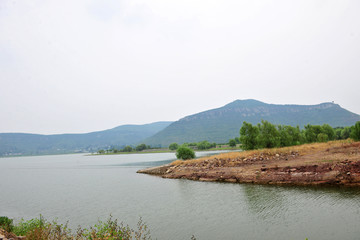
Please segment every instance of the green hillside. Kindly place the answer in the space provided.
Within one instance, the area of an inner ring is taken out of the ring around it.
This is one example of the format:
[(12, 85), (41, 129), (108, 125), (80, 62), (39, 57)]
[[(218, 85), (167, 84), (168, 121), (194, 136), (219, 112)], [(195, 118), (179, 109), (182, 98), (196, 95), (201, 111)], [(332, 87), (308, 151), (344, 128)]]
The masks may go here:
[(145, 140), (146, 144), (155, 146), (159, 145), (166, 146), (173, 142), (181, 143), (188, 142), (196, 142), (204, 140), (211, 142), (223, 143), (232, 138), (239, 136), (239, 130), (244, 120), (255, 125), (262, 120), (267, 120), (274, 124), (282, 124), (302, 127), (307, 124), (322, 124), (327, 123), (334, 127), (341, 126), (349, 126), (354, 125), (356, 121), (360, 121), (360, 115), (355, 114), (348, 111), (333, 103), (323, 103), (316, 105), (284, 105), (268, 104), (255, 100), (237, 100), (220, 108), (209, 110), (188, 116), (173, 123), (163, 130), (151, 137)]
[(94, 132), (83, 134), (68, 134), (46, 135), (19, 133), (0, 133), (0, 156), (15, 155), (30, 155), (53, 154), (96, 151), (100, 148), (106, 148), (110, 146), (119, 146), (136, 144), (162, 130), (172, 122), (157, 122), (155, 123), (140, 125), (123, 125), (109, 130)]

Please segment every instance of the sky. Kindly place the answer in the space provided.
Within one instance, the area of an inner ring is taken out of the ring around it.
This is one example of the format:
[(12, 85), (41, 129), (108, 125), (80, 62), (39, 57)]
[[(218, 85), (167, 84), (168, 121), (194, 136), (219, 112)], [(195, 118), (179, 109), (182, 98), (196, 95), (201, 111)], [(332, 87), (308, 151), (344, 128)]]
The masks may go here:
[(310, 105), (333, 101), (352, 112), (360, 114), (360, 1), (334, 0), (321, 1), (307, 0), (184, 0), (180, 1), (154, 0), (82, 0), (71, 1), (35, 0), (28, 1), (0, 0), (0, 132), (20, 132), (46, 134), (71, 133), (83, 133), (107, 129), (126, 124), (144, 124), (159, 121), (175, 121), (188, 115), (219, 107), (238, 99), (255, 99), (272, 104), (299, 104)]

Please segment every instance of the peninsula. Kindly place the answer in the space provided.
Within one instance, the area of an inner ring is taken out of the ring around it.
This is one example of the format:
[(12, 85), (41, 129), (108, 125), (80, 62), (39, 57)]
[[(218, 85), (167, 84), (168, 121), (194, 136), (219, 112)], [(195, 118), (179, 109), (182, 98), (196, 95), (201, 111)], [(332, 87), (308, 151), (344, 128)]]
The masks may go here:
[(213, 181), (239, 183), (276, 184), (301, 185), (335, 185), (360, 186), (360, 142), (354, 142), (350, 140), (343, 140), (324, 143), (315, 143), (289, 147), (238, 152), (225, 153), (202, 158), (184, 161), (178, 160), (166, 165), (146, 169), (137, 171), (141, 173), (156, 175), (166, 178), (195, 180), (202, 181)]

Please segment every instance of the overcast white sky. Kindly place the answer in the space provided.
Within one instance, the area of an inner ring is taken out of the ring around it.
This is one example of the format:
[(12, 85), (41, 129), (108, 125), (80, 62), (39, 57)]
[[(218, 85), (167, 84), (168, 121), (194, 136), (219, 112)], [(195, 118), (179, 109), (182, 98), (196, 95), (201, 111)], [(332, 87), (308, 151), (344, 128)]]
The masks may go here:
[(166, 120), (177, 120), (187, 115), (222, 106), (237, 99), (256, 99), (267, 103), (284, 104), (315, 104), (332, 101), (353, 112), (360, 114), (360, 1), (268, 0), (205, 0), (201, 1), (191, 0), (172, 1), (166, 0), (94, 0), (58, 1), (44, 0), (16, 1), (0, 0), (0, 132), (57, 133), (79, 133), (106, 129), (125, 124), (141, 124)]

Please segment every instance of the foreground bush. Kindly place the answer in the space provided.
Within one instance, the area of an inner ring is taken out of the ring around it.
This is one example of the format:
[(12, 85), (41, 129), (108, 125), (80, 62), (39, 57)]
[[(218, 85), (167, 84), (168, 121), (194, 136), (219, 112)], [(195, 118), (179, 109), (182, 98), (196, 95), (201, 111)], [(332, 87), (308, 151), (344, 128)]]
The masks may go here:
[(8, 218), (8, 217), (3, 216), (1, 217), (0, 218), (0, 228), (1, 228), (8, 232), (12, 232), (14, 226), (13, 225), (13, 220)]
[[(27, 240), (45, 240), (49, 239), (58, 240), (80, 240), (84, 239), (97, 240), (104, 239), (115, 240), (129, 240), (133, 239), (138, 240), (144, 240), (151, 239), (150, 232), (140, 217), (136, 230), (132, 229), (127, 225), (126, 226), (122, 223), (119, 223), (110, 216), (106, 222), (100, 221), (96, 224), (88, 229), (79, 227), (75, 234), (68, 228), (67, 224), (59, 224), (54, 221), (50, 222), (45, 219), (40, 215), (40, 217), (26, 221), (22, 219), (16, 226), (12, 225), (13, 220), (6, 217), (0, 217), (0, 227), (7, 231), (9, 236), (15, 239), (12, 235), (15, 234), (18, 236), (25, 236)], [(11, 225), (12, 229), (7, 229), (4, 227)]]

